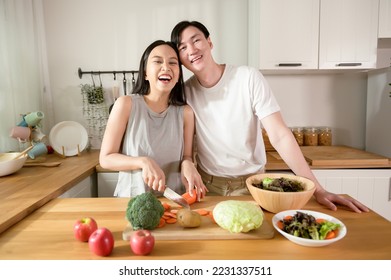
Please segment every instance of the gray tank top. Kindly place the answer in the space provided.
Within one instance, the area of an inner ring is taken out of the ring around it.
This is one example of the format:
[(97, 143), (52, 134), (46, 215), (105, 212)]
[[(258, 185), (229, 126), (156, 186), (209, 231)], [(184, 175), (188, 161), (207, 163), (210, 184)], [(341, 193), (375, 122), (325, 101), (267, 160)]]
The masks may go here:
[[(132, 106), (122, 146), (122, 153), (131, 156), (147, 156), (155, 160), (165, 173), (166, 179), (166, 185), (180, 194), (185, 193), (185, 188), (181, 182), (180, 169), (184, 146), (183, 133), (183, 128), (184, 124), (183, 117), (183, 106), (176, 106), (170, 105), (164, 112), (160, 113), (153, 112), (146, 104), (143, 96), (137, 95), (131, 95), (132, 101)], [(142, 176), (142, 169), (130, 171), (120, 171), (118, 180), (114, 195), (120, 197), (133, 197), (151, 189), (144, 183)]]

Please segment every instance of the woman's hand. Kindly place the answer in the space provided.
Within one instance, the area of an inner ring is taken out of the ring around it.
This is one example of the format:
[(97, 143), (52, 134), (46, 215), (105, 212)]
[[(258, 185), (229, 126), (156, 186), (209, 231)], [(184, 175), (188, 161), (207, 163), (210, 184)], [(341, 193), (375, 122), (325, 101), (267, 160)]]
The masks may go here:
[(193, 189), (195, 189), (197, 194), (197, 201), (199, 201), (203, 198), (205, 197), (206, 193), (208, 190), (204, 184), (201, 177), (196, 168), (194, 164), (191, 160), (186, 159), (182, 161), (181, 170), (181, 178), (187, 192), (189, 192), (192, 197), (193, 193)]
[(352, 198), (348, 197), (343, 197), (339, 195), (333, 193), (327, 192), (327, 191), (323, 189), (318, 189), (314, 194), (315, 197), (318, 203), (323, 205), (334, 211), (338, 210), (336, 205), (342, 205), (347, 207), (357, 213), (368, 212), (369, 212), (369, 209), (364, 205), (358, 201)]
[(145, 183), (146, 184), (152, 189), (161, 192), (163, 192), (165, 188), (165, 175), (163, 171), (159, 166), (153, 159), (146, 157), (142, 159), (142, 177)]

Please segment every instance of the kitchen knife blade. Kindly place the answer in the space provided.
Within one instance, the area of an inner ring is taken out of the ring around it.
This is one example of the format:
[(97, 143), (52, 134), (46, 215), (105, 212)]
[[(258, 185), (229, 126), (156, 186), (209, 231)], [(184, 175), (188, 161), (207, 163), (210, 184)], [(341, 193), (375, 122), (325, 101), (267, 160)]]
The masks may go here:
[(180, 195), (171, 189), (167, 187), (166, 187), (164, 192), (163, 195), (163, 196), (172, 201), (188, 209), (190, 209), (190, 206), (184, 198)]

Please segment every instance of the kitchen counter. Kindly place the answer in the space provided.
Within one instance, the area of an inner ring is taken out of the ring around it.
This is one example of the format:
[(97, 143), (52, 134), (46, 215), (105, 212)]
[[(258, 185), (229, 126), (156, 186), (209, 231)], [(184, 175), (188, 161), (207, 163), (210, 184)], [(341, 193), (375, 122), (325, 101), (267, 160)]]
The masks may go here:
[[(47, 156), (46, 163), (55, 162), (61, 162), (61, 165), (57, 167), (24, 167), (14, 174), (0, 178), (0, 233), (25, 217), (52, 199), (56, 198), (84, 179), (96, 172), (110, 172), (99, 167), (99, 150), (83, 151), (80, 156), (69, 157), (63, 158), (54, 154)], [(266, 168), (267, 171), (280, 170), (290, 170), (276, 152), (267, 151), (268, 162)], [(377, 155), (373, 155), (356, 149), (349, 148), (349, 151), (357, 158), (368, 159), (369, 156), (376, 160), (380, 159)], [(354, 161), (353, 168), (391, 168), (391, 165), (387, 158), (387, 164), (375, 164), (357, 165), (357, 161)], [(333, 160), (332, 165), (328, 164), (323, 166), (318, 164), (316, 167), (310, 165), (311, 168), (347, 168), (352, 167), (345, 162), (340, 164)], [(309, 152), (307, 147), (302, 147), (304, 155), (311, 161), (311, 154), (317, 154), (321, 147), (311, 147)], [(338, 146), (332, 146), (328, 148), (328, 155), (332, 158), (337, 157), (340, 153)]]
[(24, 167), (17, 172), (8, 176), (0, 177), (0, 232), (2, 232), (34, 211), (49, 201), (59, 196), (87, 177), (95, 173), (95, 168), (98, 163), (99, 150), (93, 150), (89, 151), (84, 151), (78, 156), (64, 158), (54, 154), (46, 156), (45, 163), (56, 162), (62, 163), (56, 167)]
[[(367, 152), (357, 149), (345, 146), (302, 146), (301, 150), (311, 169), (333, 169), (356, 168), (391, 168), (391, 159), (387, 158), (383, 156)], [(274, 149), (269, 148), (266, 152), (267, 160), (266, 167), (265, 165), (266, 172), (271, 171), (291, 170)], [(116, 172), (105, 169), (98, 165), (96, 169), (99, 172)]]
[[(391, 159), (383, 156), (357, 149), (346, 146), (301, 146), (301, 150), (308, 164), (311, 169), (347, 169), (345, 168), (356, 169), (365, 168), (370, 169), (374, 168), (379, 169), (385, 168), (387, 169), (391, 168)], [(267, 171), (280, 170), (289, 170), (289, 168), (275, 150), (267, 150), (267, 160), (266, 169)]]
[[(76, 220), (85, 216), (90, 216), (96, 219), (99, 227), (107, 227), (114, 233), (115, 245), (112, 255), (103, 259), (110, 260), (127, 259), (140, 259), (145, 260), (168, 259), (193, 260), (198, 259), (237, 259), (246, 260), (267, 259), (271, 260), (286, 259), (304, 260), (323, 259), (337, 260), (341, 259), (362, 260), (368, 260), (391, 259), (391, 223), (374, 212), (358, 214), (347, 210), (341, 209), (335, 212), (329, 210), (320, 205), (313, 199), (306, 205), (305, 209), (322, 212), (333, 216), (341, 220), (347, 226), (347, 235), (341, 240), (331, 245), (325, 247), (313, 248), (300, 246), (290, 242), (277, 232), (272, 239), (254, 240), (188, 240), (156, 241), (154, 251), (148, 256), (136, 256), (131, 252), (128, 241), (122, 240), (122, 233), (128, 223), (124, 218), (126, 207), (128, 202), (128, 198), (58, 198), (51, 201), (0, 235), (0, 259), (26, 260), (39, 259), (102, 259), (90, 252), (87, 244), (75, 240), (73, 236), (73, 225)], [(210, 202), (217, 202), (228, 198), (211, 196), (204, 199)], [(265, 212), (265, 220), (271, 224), (273, 213)], [(202, 203), (192, 205), (193, 209), (202, 208)], [(252, 197), (242, 196), (235, 199), (248, 200)]]

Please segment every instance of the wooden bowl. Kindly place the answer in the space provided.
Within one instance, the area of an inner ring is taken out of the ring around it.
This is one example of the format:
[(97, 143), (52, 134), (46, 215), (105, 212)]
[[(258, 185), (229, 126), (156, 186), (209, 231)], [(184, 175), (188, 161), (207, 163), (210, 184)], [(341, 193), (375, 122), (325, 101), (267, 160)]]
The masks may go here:
[[(273, 213), (278, 213), (282, 211), (296, 209), (302, 209), (306, 204), (312, 196), (315, 190), (315, 184), (310, 180), (306, 178), (289, 174), (271, 173), (264, 173), (251, 176), (246, 180), (247, 187), (249, 191), (254, 199), (263, 209)], [(296, 192), (279, 192), (261, 189), (252, 185), (257, 184), (261, 182), (265, 177), (274, 178), (278, 178), (282, 177), (293, 180), (296, 180), (302, 183), (304, 187), (304, 191)]]
[(21, 153), (0, 153), (0, 177), (12, 174), (16, 172), (23, 167), (23, 166), (27, 159), (27, 154), (17, 159), (14, 158), (20, 154)]

